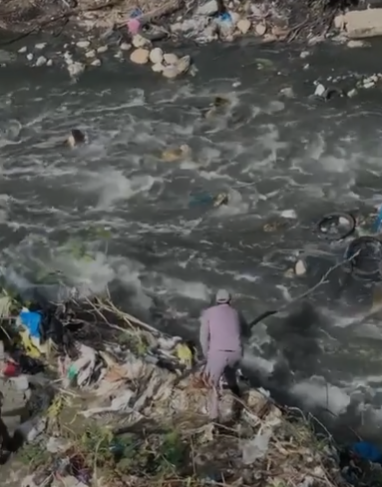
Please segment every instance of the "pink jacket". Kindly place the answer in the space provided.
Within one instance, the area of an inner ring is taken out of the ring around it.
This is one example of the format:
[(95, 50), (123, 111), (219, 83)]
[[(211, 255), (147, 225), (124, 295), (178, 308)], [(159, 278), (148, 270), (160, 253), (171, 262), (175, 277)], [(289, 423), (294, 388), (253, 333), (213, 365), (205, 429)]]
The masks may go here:
[(242, 318), (236, 309), (227, 304), (219, 304), (206, 309), (203, 313), (201, 319), (200, 338), (200, 342), (204, 356), (207, 356), (209, 352), (222, 351), (232, 351), (236, 352), (242, 350)]

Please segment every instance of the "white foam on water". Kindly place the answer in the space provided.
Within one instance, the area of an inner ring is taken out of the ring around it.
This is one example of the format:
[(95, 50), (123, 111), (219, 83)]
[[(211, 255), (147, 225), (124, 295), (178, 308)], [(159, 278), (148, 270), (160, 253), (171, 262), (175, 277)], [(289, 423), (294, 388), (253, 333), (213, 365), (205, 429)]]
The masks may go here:
[(99, 198), (97, 206), (98, 209), (108, 209), (120, 200), (127, 200), (140, 193), (148, 193), (155, 183), (156, 179), (149, 175), (139, 175), (129, 178), (120, 171), (112, 169), (106, 169), (98, 174), (90, 173), (88, 179), (81, 184), (81, 190), (92, 192), (99, 194)]
[(211, 294), (208, 287), (204, 283), (200, 282), (186, 282), (176, 278), (162, 277), (162, 285), (167, 291), (173, 295), (182, 296), (194, 300), (203, 301), (205, 302), (209, 300)]
[(350, 395), (346, 392), (338, 387), (328, 383), (320, 377), (313, 377), (307, 381), (302, 381), (293, 386), (290, 392), (303, 402), (307, 408), (313, 408), (317, 406), (327, 409), (337, 415), (340, 415), (345, 412), (350, 403)]

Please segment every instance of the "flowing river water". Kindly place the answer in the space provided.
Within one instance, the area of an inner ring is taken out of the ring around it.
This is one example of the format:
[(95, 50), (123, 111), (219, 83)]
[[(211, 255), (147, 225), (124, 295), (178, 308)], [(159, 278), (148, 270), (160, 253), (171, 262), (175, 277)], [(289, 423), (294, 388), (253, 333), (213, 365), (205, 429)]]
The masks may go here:
[[(147, 68), (109, 59), (103, 66), (84, 73), (76, 84), (59, 68), (30, 68), (17, 61), (1, 69), (0, 99), (1, 111), (0, 247), (4, 275), (19, 288), (57, 276), (78, 285), (88, 292), (99, 292), (108, 286), (122, 305), (167, 330), (197, 337), (198, 316), (218, 287), (230, 289), (249, 320), (265, 310), (277, 308), (318, 281), (327, 267), (342, 259), (346, 243), (333, 244), (318, 238), (313, 227), (322, 214), (335, 210), (356, 211), (368, 216), (382, 201), (381, 177), (382, 124), (382, 90), (377, 86), (350, 99), (338, 98), (326, 102), (312, 98), (315, 80), (351, 89), (359, 76), (379, 73), (380, 45), (357, 51), (334, 45), (310, 48), (311, 55), (303, 59), (299, 47), (272, 48), (245, 43), (226, 47), (209, 45), (200, 50), (189, 48), (199, 72), (196, 76), (168, 82)], [(378, 321), (365, 320), (357, 326), (372, 304), (372, 285), (351, 279), (346, 282), (336, 273), (308, 299), (309, 304), (292, 306), (291, 312), (268, 319), (254, 329), (246, 351), (245, 363), (255, 376), (309, 409), (328, 409), (338, 417), (344, 416), (363, 434), (375, 433), (382, 418), (382, 331)], [(213, 211), (207, 204), (189, 205), (194, 192), (213, 194), (229, 192), (229, 204)], [(314, 257), (308, 277), (292, 278), (286, 274), (300, 252)], [(214, 118), (204, 119), (202, 113), (218, 94), (230, 98), (230, 108)], [(89, 144), (71, 150), (61, 144), (74, 126), (88, 132)], [(182, 162), (168, 162), (160, 159), (164, 149), (189, 144), (192, 153)]]

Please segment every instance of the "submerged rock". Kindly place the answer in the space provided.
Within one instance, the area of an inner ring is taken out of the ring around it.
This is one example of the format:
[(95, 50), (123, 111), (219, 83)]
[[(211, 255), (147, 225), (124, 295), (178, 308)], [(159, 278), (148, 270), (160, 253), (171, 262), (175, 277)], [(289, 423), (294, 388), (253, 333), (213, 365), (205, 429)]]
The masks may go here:
[(45, 65), (47, 63), (47, 59), (43, 56), (41, 56), (37, 59), (36, 64), (36, 66), (39, 67)]

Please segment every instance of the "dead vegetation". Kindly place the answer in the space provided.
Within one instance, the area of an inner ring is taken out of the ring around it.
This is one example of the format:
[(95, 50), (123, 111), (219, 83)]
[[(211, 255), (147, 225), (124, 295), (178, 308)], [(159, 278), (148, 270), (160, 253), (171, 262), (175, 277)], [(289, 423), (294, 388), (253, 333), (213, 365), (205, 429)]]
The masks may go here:
[[(160, 338), (156, 330), (115, 308), (110, 301), (98, 301), (88, 303), (95, 320), (91, 327), (106, 326), (125, 336), (127, 348), (131, 340), (135, 354), (125, 350), (122, 356), (108, 351), (100, 352), (106, 364), (105, 374), (84, 389), (74, 385), (68, 388), (61, 387), (45, 416), (48, 424), (42, 436), (21, 450), (19, 458), (30, 466), (30, 471), (42, 481), (70, 475), (79, 478), (92, 479), (94, 485), (108, 487), (129, 486), (136, 487), (168, 486), (197, 487), (213, 481), (216, 485), (294, 487), (301, 485), (314, 485), (318, 487), (341, 485), (338, 465), (331, 457), (334, 451), (329, 434), (317, 437), (312, 418), (307, 418), (299, 411), (279, 407), (263, 392), (248, 389), (240, 401), (224, 388), (221, 393), (221, 424), (210, 423), (205, 413), (208, 386), (198, 372), (184, 374), (181, 368), (173, 371), (146, 362), (137, 356), (136, 343), (143, 344), (140, 352), (142, 357)], [(47, 446), (51, 437), (60, 439), (61, 446), (58, 452), (48, 453)]]

